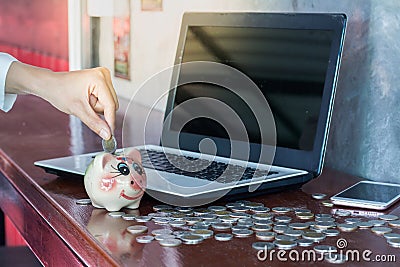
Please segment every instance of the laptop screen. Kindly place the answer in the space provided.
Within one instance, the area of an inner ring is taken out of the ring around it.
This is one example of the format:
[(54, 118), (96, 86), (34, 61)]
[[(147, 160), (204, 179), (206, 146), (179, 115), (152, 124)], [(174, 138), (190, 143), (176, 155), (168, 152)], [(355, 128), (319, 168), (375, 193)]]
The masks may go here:
[[(267, 101), (268, 105), (249, 106), (238, 94), (250, 94), (246, 88), (241, 88), (233, 93), (230, 89), (211, 83), (197, 81), (185, 84), (184, 82), (191, 73), (185, 71), (184, 67), (176, 69), (172, 75), (171, 86), (174, 89), (169, 92), (165, 116), (167, 122), (164, 126), (162, 145), (176, 147), (176, 134), (179, 133), (179, 149), (199, 151), (199, 143), (206, 137), (214, 140), (218, 156), (230, 157), (230, 141), (235, 140), (218, 121), (199, 116), (191, 118), (191, 112), (185, 112), (183, 104), (197, 98), (214, 99), (229, 106), (242, 122), (246, 132), (246, 139), (237, 138), (236, 141), (250, 144), (249, 161), (258, 162), (261, 149), (268, 146), (269, 142), (259, 142), (265, 133), (253, 112), (256, 108), (258, 114), (271, 111), (275, 126), (276, 150), (273, 164), (281, 166), (306, 170), (317, 175), (321, 172), (325, 151), (346, 26), (346, 16), (342, 14), (308, 13), (184, 13), (175, 60), (176, 65), (186, 63), (202, 61), (221, 63), (236, 69), (250, 78)], [(206, 104), (198, 110), (208, 110), (218, 114), (221, 107)], [(204, 76), (211, 75), (219, 75), (205, 71)], [(230, 79), (230, 76), (221, 76), (222, 79)], [(174, 111), (180, 106), (179, 112)]]
[[(267, 100), (275, 120), (276, 130), (276, 146), (304, 150), (313, 150), (316, 127), (319, 114), (333, 35), (333, 31), (329, 30), (255, 28), (247, 27), (197, 26), (189, 26), (187, 30), (182, 59), (182, 63), (197, 61), (211, 61), (225, 64), (237, 69), (251, 78)], [(248, 105), (237, 95), (230, 90), (223, 87), (207, 83), (191, 83), (178, 86), (176, 92), (174, 107), (194, 97), (204, 97), (217, 99), (231, 107), (245, 125), (249, 142), (261, 144), (261, 136), (257, 120)], [(188, 122), (181, 130), (183, 132), (229, 139), (229, 136), (224, 127), (214, 120), (206, 118), (196, 118)], [(188, 113), (183, 111), (173, 113), (170, 129), (176, 131), (180, 129), (179, 122), (183, 119), (178, 117)], [(265, 106), (255, 107), (261, 109), (266, 108), (261, 113), (270, 111)], [(180, 77), (184, 76), (185, 72), (181, 70)]]

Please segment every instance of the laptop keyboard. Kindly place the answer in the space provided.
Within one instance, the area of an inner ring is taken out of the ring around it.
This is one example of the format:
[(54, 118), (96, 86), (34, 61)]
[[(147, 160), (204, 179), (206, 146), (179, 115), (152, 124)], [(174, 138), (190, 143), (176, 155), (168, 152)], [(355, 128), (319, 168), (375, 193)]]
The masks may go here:
[[(213, 161), (191, 157), (184, 156), (153, 150), (139, 150), (142, 154), (142, 163), (145, 168), (153, 169), (166, 172), (187, 176), (200, 179), (205, 179), (210, 181), (214, 181), (218, 179), (218, 182), (225, 183), (235, 182), (245, 180), (278, 174), (276, 171), (258, 170), (254, 168), (230, 164), (231, 165), (221, 162)], [(200, 170), (198, 171), (186, 171), (188, 170)], [(171, 164), (172, 161), (175, 164)], [(229, 167), (229, 170), (225, 170)]]

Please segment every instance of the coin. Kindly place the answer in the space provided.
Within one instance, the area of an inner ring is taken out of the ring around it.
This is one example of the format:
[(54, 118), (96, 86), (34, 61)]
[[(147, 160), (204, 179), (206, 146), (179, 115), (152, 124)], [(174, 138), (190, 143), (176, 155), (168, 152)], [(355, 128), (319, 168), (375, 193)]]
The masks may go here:
[(310, 226), (309, 225), (305, 223), (290, 223), (288, 226), (293, 229), (299, 230), (306, 229)]
[(362, 221), (361, 220), (360, 218), (347, 218), (346, 217), (345, 222), (351, 224), (356, 224)]
[(280, 249), (286, 250), (291, 249), (297, 246), (297, 243), (294, 241), (279, 240), (275, 240), (273, 243), (274, 245)]
[(230, 223), (234, 223), (236, 220), (237, 222), (237, 218), (235, 218), (228, 216), (221, 216), (223, 217), (219, 217), (222, 222)]
[(290, 241), (295, 241), (297, 238), (293, 236), (283, 235), (276, 235), (275, 238), (275, 240), (278, 240), (283, 241), (281, 240)]
[(250, 228), (253, 230), (257, 232), (262, 231), (269, 231), (273, 228), (269, 225), (254, 225)]
[(214, 238), (218, 241), (230, 241), (233, 237), (233, 235), (228, 233), (219, 233), (215, 235)]
[(335, 229), (325, 229), (327, 230), (323, 230), (323, 232), (321, 233), (323, 233), (327, 236), (338, 236), (340, 233), (341, 232)]
[(181, 227), (187, 224), (186, 223), (185, 221), (178, 221), (174, 220), (176, 221), (170, 221), (169, 224), (170, 225), (173, 227)]
[(193, 235), (189, 234), (190, 235), (183, 235), (181, 238), (181, 240), (184, 242), (182, 243), (189, 244), (198, 244), (204, 240), (203, 237), (197, 235)]
[(400, 248), (400, 238), (394, 238), (392, 239), (387, 239), (387, 243), (391, 246), (396, 248)]
[(239, 222), (241, 221), (237, 222), (237, 226), (244, 226), (248, 228), (252, 227), (254, 224), (255, 223), (249, 222)]
[(296, 213), (296, 216), (300, 219), (306, 220), (308, 219), (312, 219), (314, 216), (314, 214), (310, 212), (298, 212), (300, 213)]
[(315, 218), (317, 219), (326, 218), (330, 219), (328, 218), (332, 218), (332, 215), (331, 214), (321, 213), (319, 214), (315, 214)]
[(257, 250), (269, 250), (273, 249), (275, 245), (273, 243), (267, 242), (254, 242), (252, 245), (253, 248)]
[(389, 214), (383, 214), (385, 215), (380, 215), (378, 218), (382, 220), (389, 221), (398, 220), (399, 218), (398, 216)]
[(198, 222), (194, 224), (193, 224), (191, 228), (193, 230), (207, 230), (209, 228), (209, 224), (208, 224), (204, 222)]
[(336, 215), (342, 217), (346, 217), (351, 215), (351, 212), (347, 210), (340, 210), (340, 209), (336, 211), (335, 214)]
[(162, 205), (157, 205), (153, 206), (153, 210), (156, 211), (165, 210), (172, 209), (172, 207), (168, 205), (160, 204)]
[(225, 210), (221, 210), (223, 211), (216, 211), (214, 212), (215, 216), (221, 217), (225, 216), (229, 216), (231, 213), (232, 212)]
[(202, 208), (198, 208), (198, 209), (193, 210), (193, 212), (195, 216), (199, 216), (207, 214), (211, 212), (210, 210)]
[(324, 256), (325, 261), (326, 261), (333, 264), (341, 264), (345, 263), (348, 259), (346, 255), (341, 253), (329, 253)]
[(151, 243), (154, 239), (154, 237), (152, 236), (146, 235), (144, 236), (138, 236), (136, 237), (136, 241), (139, 243)]
[(350, 232), (356, 230), (358, 228), (357, 224), (344, 223), (342, 224), (338, 224), (336, 225), (338, 229), (344, 232)]
[(168, 239), (174, 239), (175, 237), (175, 235), (169, 234), (162, 234), (160, 235), (156, 235), (155, 238), (157, 241)]
[(89, 205), (91, 204), (91, 200), (89, 199), (78, 199), (77, 201), (76, 199), (76, 204), (81, 205)]
[(326, 207), (333, 207), (334, 205), (331, 201), (327, 200), (323, 201), (322, 200), (321, 204)]
[(266, 207), (254, 207), (250, 209), (251, 212), (256, 213), (266, 213), (270, 211), (270, 208)]
[(232, 212), (229, 216), (236, 218), (247, 218), (251, 217), (250, 215), (244, 212)]
[(211, 227), (215, 230), (227, 230), (231, 229), (232, 225), (229, 223), (214, 223), (216, 224), (212, 224)]
[(159, 241), (159, 243), (161, 246), (170, 247), (174, 247), (178, 246), (182, 244), (182, 241), (178, 239), (174, 238), (171, 238), (167, 239), (163, 239)]
[(374, 227), (370, 229), (372, 230), (371, 231), (378, 235), (382, 235), (386, 233), (392, 232), (392, 229), (388, 227)]
[(111, 138), (107, 140), (102, 139), (102, 147), (104, 152), (114, 154), (117, 148), (117, 142), (114, 136), (112, 135), (111, 134)]
[(324, 240), (326, 236), (325, 234), (316, 232), (306, 232), (302, 234), (302, 236), (305, 240), (306, 239), (312, 240), (316, 242)]
[(127, 221), (131, 221), (136, 219), (137, 216), (133, 214), (125, 214), (121, 216), (122, 218), (123, 219)]
[(234, 212), (238, 212), (236, 213), (243, 212), (250, 211), (248, 210), (250, 209), (243, 205), (237, 205), (229, 208), (232, 210), (230, 211)]
[(297, 242), (297, 244), (301, 247), (306, 247), (311, 246), (314, 242), (313, 240), (309, 239), (299, 239), (295, 241)]
[(275, 219), (275, 221), (280, 222), (289, 223), (292, 219), (291, 217), (287, 216), (276, 216)]
[(291, 209), (293, 208), (287, 207), (273, 207), (272, 210), (273, 212), (280, 213), (287, 213), (293, 210)]
[(161, 235), (168, 235), (172, 233), (172, 230), (164, 228), (162, 229), (156, 229), (152, 231), (152, 235), (156, 235), (154, 236)]
[(273, 231), (279, 234), (281, 234), (285, 232), (289, 227), (285, 226), (274, 226), (273, 229)]
[(179, 230), (181, 231), (174, 231), (172, 234), (176, 236), (177, 238), (181, 238), (184, 234), (185, 235), (191, 234), (191, 231), (185, 231)]
[(362, 229), (370, 228), (374, 226), (374, 224), (369, 221), (364, 221), (357, 223), (357, 226)]
[(289, 228), (285, 230), (283, 234), (288, 235), (286, 236), (301, 237), (303, 233), (303, 231), (301, 230), (296, 230)]
[(207, 209), (211, 211), (222, 211), (226, 210), (226, 207), (222, 206), (209, 206)]
[(257, 214), (253, 214), (252, 217), (253, 218), (257, 220), (268, 220), (273, 218), (273, 214), (271, 213), (255, 213)]
[(317, 222), (315, 225), (316, 228), (321, 229), (326, 229), (335, 227), (337, 225), (333, 222), (326, 222), (322, 221), (324, 222)]
[(273, 224), (272, 220), (268, 219), (264, 219), (260, 220), (255, 220), (254, 223), (256, 225), (271, 225)]
[(264, 207), (264, 204), (263, 203), (255, 202), (252, 202), (244, 204), (244, 206), (251, 210), (253, 208), (260, 207)]
[(329, 253), (337, 252), (337, 248), (333, 246), (327, 245), (316, 245), (314, 248), (315, 251), (322, 254)]
[(383, 226), (386, 222), (382, 220), (370, 220), (369, 222), (373, 224), (373, 226)]
[(154, 223), (159, 224), (167, 224), (171, 222), (172, 220), (171, 218), (165, 217), (159, 217), (157, 218), (153, 218)]
[(204, 238), (204, 239), (211, 238), (209, 237), (213, 236), (214, 232), (211, 230), (201, 229), (196, 230), (192, 231), (193, 236), (194, 235), (198, 235)]
[(400, 238), (400, 234), (396, 233), (395, 233), (389, 232), (391, 233), (386, 233), (382, 235), (387, 239), (389, 239)]
[(303, 208), (295, 208), (294, 210), (295, 214), (300, 213), (311, 213), (311, 210)]
[(312, 196), (312, 198), (319, 200), (321, 200), (325, 198), (326, 198), (327, 195), (322, 193), (313, 193)]
[(243, 238), (243, 237), (247, 237), (251, 236), (254, 232), (251, 230), (248, 229), (244, 230), (232, 230), (232, 234), (236, 237)]
[(200, 222), (202, 221), (201, 218), (197, 217), (186, 217), (182, 218), (187, 222), (188, 225), (192, 225), (196, 223), (196, 222)]
[(122, 212), (109, 212), (108, 214), (110, 217), (117, 218), (121, 217), (126, 213)]
[(256, 238), (262, 240), (269, 241), (274, 239), (276, 235), (276, 233), (274, 232), (256, 232)]
[(394, 221), (389, 221), (388, 224), (393, 227), (399, 228), (400, 226), (400, 220), (392, 220)]
[(153, 218), (149, 216), (137, 216), (136, 219), (137, 222), (147, 222), (151, 220)]
[(147, 232), (148, 228), (146, 226), (142, 225), (135, 225), (127, 227), (127, 231), (131, 233), (132, 234), (138, 234), (142, 233)]

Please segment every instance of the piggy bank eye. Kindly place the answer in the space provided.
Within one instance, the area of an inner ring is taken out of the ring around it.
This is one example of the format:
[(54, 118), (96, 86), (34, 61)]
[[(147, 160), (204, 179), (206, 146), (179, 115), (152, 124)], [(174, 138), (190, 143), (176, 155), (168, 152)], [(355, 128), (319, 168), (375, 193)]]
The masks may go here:
[(144, 174), (143, 173), (143, 171), (140, 165), (135, 162), (132, 164), (133, 169), (140, 175)]
[(119, 172), (124, 175), (129, 175), (130, 171), (126, 163), (121, 162), (121, 164), (120, 162), (117, 166)]

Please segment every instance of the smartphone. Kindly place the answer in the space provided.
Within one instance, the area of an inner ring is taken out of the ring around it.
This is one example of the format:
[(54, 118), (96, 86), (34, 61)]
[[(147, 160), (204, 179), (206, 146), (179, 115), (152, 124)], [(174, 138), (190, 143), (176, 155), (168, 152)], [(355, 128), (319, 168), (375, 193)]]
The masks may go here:
[(382, 210), (386, 209), (400, 199), (400, 185), (398, 184), (385, 183), (372, 181), (361, 181), (351, 186), (337, 194), (331, 197), (331, 201), (336, 205), (340, 205), (370, 209), (378, 210)]

